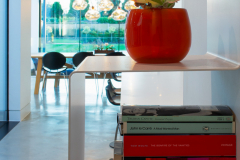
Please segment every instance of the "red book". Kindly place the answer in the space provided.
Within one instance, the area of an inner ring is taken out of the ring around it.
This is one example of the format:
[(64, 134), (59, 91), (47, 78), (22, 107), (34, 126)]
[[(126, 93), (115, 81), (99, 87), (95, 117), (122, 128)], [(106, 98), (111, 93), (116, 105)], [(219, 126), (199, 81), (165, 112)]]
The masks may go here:
[(147, 158), (144, 160), (166, 160), (166, 158)]
[(236, 135), (165, 135), (149, 135), (145, 136), (137, 135), (125, 135), (123, 145), (124, 143), (124, 157), (166, 157), (172, 156), (183, 157), (206, 156), (236, 156)]
[(152, 158), (136, 157), (124, 157), (124, 160), (236, 160), (236, 157), (198, 157), (190, 158), (192, 157), (186, 158), (175, 157), (161, 158)]

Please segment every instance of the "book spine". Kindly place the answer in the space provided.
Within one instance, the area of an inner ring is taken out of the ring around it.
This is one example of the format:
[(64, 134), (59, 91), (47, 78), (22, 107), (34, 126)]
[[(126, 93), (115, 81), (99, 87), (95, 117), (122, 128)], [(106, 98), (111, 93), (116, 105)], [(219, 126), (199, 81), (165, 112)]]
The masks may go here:
[(123, 115), (122, 117), (122, 121), (125, 122), (232, 122), (233, 120), (233, 116), (131, 116)]
[(130, 135), (125, 135), (123, 141), (123, 145), (124, 145), (123, 149), (124, 157), (175, 157), (173, 156), (182, 157), (186, 157), (207, 156), (205, 157), (214, 156), (236, 156), (236, 135), (175, 135), (166, 135), (168, 136), (160, 135), (150, 135), (146, 136)]
[[(124, 160), (167, 160), (167, 158), (152, 158), (138, 157), (124, 157)], [(183, 160), (184, 160), (184, 159), (183, 158)]]
[(130, 123), (124, 122), (123, 125), (123, 133), (126, 134), (230, 134), (235, 133), (235, 122), (229, 123)]
[(202, 157), (196, 158), (198, 157), (190, 158), (191, 157), (187, 158), (180, 158), (176, 157), (166, 158), (153, 158), (137, 157), (124, 157), (124, 160), (236, 160), (236, 157)]

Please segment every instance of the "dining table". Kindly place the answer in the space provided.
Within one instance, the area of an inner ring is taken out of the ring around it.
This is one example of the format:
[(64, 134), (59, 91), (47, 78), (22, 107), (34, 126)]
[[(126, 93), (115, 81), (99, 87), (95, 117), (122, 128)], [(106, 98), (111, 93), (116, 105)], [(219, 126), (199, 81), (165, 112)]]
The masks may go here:
[[(45, 54), (47, 54), (44, 52), (40, 52), (42, 53), (33, 53), (31, 54), (31, 58), (36, 58), (38, 59), (37, 70), (35, 84), (34, 94), (36, 95), (39, 94), (39, 90), (41, 79), (42, 77), (43, 79), (42, 72), (42, 65), (43, 67), (42, 59)], [(48, 78), (54, 78), (55, 80), (55, 87), (57, 87), (59, 82), (59, 80), (60, 78), (64, 78), (64, 76), (56, 75), (52, 75), (50, 76), (50, 75), (46, 77)], [(62, 54), (67, 58), (73, 58), (73, 56), (77, 53), (75, 52), (61, 52), (61, 54)], [(73, 66), (67, 63), (64, 65), (68, 68), (73, 68)], [(104, 77), (104, 75), (102, 72), (99, 76), (98, 74), (98, 78), (100, 78), (100, 79)], [(94, 55), (97, 56), (104, 56), (107, 54), (97, 54), (99, 55)], [(86, 77), (89, 79), (90, 79), (94, 78), (93, 74), (92, 76)], [(106, 78), (111, 78), (110, 75), (107, 75)]]

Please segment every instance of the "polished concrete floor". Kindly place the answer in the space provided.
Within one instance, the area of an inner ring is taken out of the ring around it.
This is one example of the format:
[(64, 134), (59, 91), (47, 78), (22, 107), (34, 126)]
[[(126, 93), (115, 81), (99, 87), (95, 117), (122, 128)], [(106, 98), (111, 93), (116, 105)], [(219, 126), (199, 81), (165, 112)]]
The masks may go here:
[[(63, 80), (60, 81), (60, 87), (54, 89), (54, 80), (48, 80), (46, 90), (37, 95), (33, 94), (35, 82), (35, 77), (32, 77), (31, 114), (29, 115), (21, 122), (5, 137), (0, 142), (0, 160), (67, 160), (68, 154), (68, 94), (67, 96), (65, 81)], [(100, 88), (98, 97), (96, 90), (94, 80), (86, 80), (86, 121), (85, 160), (106, 160), (113, 157), (113, 149), (109, 148), (109, 143), (114, 140), (114, 137), (116, 125), (116, 115), (119, 111), (121, 107), (111, 105), (108, 101), (105, 96), (101, 97), (102, 80), (99, 80), (99, 84)], [(118, 86), (120, 85), (117, 81), (114, 85)]]

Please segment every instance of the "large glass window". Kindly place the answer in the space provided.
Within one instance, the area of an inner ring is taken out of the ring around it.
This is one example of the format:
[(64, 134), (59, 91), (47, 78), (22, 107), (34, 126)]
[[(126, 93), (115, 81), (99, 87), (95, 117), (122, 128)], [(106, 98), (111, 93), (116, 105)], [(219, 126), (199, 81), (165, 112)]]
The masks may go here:
[[(121, 21), (116, 21), (109, 17), (117, 8), (119, 5), (124, 10), (124, 5), (128, 0), (110, 0), (114, 3), (114, 8), (106, 13), (100, 12), (101, 16), (98, 20), (94, 21), (90, 21), (85, 18), (85, 14), (89, 9), (89, 5), (85, 10), (81, 11), (74, 10), (72, 7), (73, 0), (41, 0), (41, 23), (40, 38), (41, 36), (40, 45), (40, 51), (43, 52), (57, 51), (58, 52), (70, 52), (89, 51), (93, 51), (99, 46), (103, 45), (103, 49), (106, 49), (104, 44), (108, 43), (110, 47), (112, 44), (115, 51), (123, 51), (126, 55), (126, 50), (124, 40), (125, 20)], [(94, 4), (95, 8), (99, 11), (98, 6), (101, 0), (92, 0), (90, 4)], [(88, 2), (89, 4), (89, 0), (85, 0)]]

